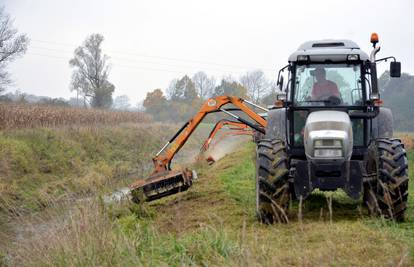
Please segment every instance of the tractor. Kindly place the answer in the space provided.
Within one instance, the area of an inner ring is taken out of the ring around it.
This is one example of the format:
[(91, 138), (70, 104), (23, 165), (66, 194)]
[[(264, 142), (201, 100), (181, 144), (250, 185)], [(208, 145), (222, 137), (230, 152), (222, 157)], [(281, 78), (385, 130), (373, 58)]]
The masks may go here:
[(384, 217), (399, 221), (404, 219), (408, 194), (408, 164), (405, 149), (401, 141), (393, 136), (393, 118), (390, 110), (383, 107), (378, 88), (377, 62), (390, 60), (390, 77), (401, 77), (401, 64), (393, 57), (375, 58), (380, 49), (378, 45), (378, 35), (374, 33), (370, 36), (373, 49), (369, 56), (359, 48), (357, 44), (349, 40), (330, 40), (310, 41), (303, 44), (288, 58), (288, 64), (279, 71), (277, 82), (281, 92), (277, 97), (273, 106), (265, 108), (249, 101), (233, 96), (220, 96), (208, 99), (194, 117), (188, 121), (156, 155), (153, 159), (155, 168), (151, 176), (146, 179), (137, 181), (130, 185), (132, 198), (134, 202), (150, 201), (186, 190), (191, 187), (193, 179), (197, 177), (195, 171), (187, 169), (179, 170), (172, 170), (170, 165), (173, 158), (205, 116), (210, 113), (223, 112), (235, 120), (252, 128), (255, 132), (260, 133), (256, 151), (256, 206), (257, 216), (260, 221), (267, 224), (288, 222), (288, 209), (293, 199), (304, 200), (316, 189), (323, 191), (333, 191), (341, 189), (354, 200), (362, 198), (371, 215)]
[[(311, 41), (304, 43), (289, 58), (289, 64), (279, 71), (278, 83), (283, 92), (277, 96), (276, 109), (269, 110), (264, 139), (259, 142), (257, 152), (256, 206), (259, 219), (264, 223), (283, 222), (287, 220), (287, 210), (291, 199), (305, 200), (313, 190), (330, 191), (342, 189), (352, 198), (358, 199), (362, 196), (370, 214), (379, 215), (397, 220), (402, 220), (407, 206), (408, 188), (408, 169), (406, 153), (400, 140), (393, 137), (393, 118), (390, 110), (382, 106), (377, 81), (377, 62), (391, 59), (390, 77), (401, 77), (401, 64), (392, 57), (376, 59), (376, 55), (379, 51), (378, 35), (374, 33), (371, 37), (373, 49), (369, 56), (359, 48), (357, 44), (348, 40), (333, 40)], [(288, 71), (287, 85), (283, 85), (283, 71)]]

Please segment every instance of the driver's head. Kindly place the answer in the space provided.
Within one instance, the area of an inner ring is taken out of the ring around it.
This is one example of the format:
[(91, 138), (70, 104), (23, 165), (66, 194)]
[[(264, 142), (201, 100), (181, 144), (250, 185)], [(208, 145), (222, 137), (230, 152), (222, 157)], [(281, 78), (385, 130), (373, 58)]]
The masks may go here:
[(314, 72), (316, 80), (318, 81), (316, 82), (320, 82), (326, 80), (326, 73), (325, 68), (324, 68), (320, 66), (316, 67)]

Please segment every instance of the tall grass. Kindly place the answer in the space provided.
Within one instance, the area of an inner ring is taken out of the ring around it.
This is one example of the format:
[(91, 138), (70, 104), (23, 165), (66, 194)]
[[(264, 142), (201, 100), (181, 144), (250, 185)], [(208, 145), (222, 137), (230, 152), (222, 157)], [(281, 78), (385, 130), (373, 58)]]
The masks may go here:
[(91, 194), (104, 190), (108, 191), (117, 186), (125, 186), (133, 180), (145, 177), (150, 171), (152, 167), (151, 158), (161, 145), (174, 132), (175, 127), (170, 125), (148, 124), (126, 124), (114, 127), (110, 126), (74, 127), (9, 130), (0, 132), (0, 211), (16, 213), (20, 211), (30, 211), (37, 210), (49, 205), (52, 200), (74, 196), (78, 194)]
[[(145, 178), (152, 170), (152, 157), (177, 129), (178, 125), (152, 123), (124, 124), (115, 126), (101, 125), (91, 126), (23, 129), (0, 130), (0, 266), (6, 263), (14, 266), (27, 265), (65, 266), (82, 265), (135, 265), (141, 263), (150, 263), (153, 248), (147, 243), (143, 246), (137, 246), (143, 242), (154, 240), (158, 235), (151, 227), (147, 221), (141, 225), (142, 212), (117, 207), (116, 212), (111, 208), (104, 207), (97, 197), (108, 194), (117, 188), (126, 186), (136, 179)], [(187, 160), (193, 160), (193, 151), (198, 152), (201, 144), (200, 137), (209, 134), (208, 125), (201, 125), (200, 130), (195, 132), (175, 162), (182, 163)], [(176, 245), (174, 237), (168, 238), (169, 250), (173, 262), (179, 262), (174, 251), (183, 245)], [(161, 257), (154, 262), (166, 262)], [(135, 229), (132, 234), (128, 227)], [(145, 254), (139, 250), (146, 248)]]
[[(231, 240), (222, 227), (205, 226), (190, 234), (183, 237), (160, 234), (152, 223), (147, 211), (137, 208), (129, 203), (116, 204), (110, 207), (106, 206), (98, 199), (94, 199), (88, 202), (76, 204), (64, 214), (59, 213), (59, 206), (50, 209), (37, 219), (26, 219), (21, 222), (21, 239), (13, 245), (8, 248), (9, 259), (8, 264), (15, 266), (123, 266), (196, 265), (212, 263), (216, 265), (222, 265), (228, 263), (230, 258), (236, 258), (241, 253), (237, 243)], [(114, 209), (124, 209), (121, 217)]]
[(414, 150), (414, 133), (406, 132), (399, 132), (395, 134), (397, 135), (396, 136), (401, 139), (404, 145), (406, 150)]
[[(253, 154), (253, 147), (248, 147), (223, 159), (210, 167), (204, 166), (200, 171), (200, 180), (188, 191), (153, 203), (140, 206), (126, 202), (106, 205), (98, 198), (74, 202), (69, 209), (57, 205), (45, 211), (41, 216), (32, 218), (23, 217), (18, 229), (21, 234), (21, 238), (9, 246), (3, 255), (8, 255), (5, 261), (12, 266), (197, 266), (345, 266), (412, 266), (412, 259), (409, 253), (412, 248), (413, 240), (404, 236), (410, 233), (412, 222), (407, 222), (406, 230), (394, 224), (388, 224), (376, 219), (371, 219), (357, 210), (358, 205), (343, 194), (334, 194), (331, 204), (327, 204), (325, 195), (319, 192), (304, 202), (303, 222), (293, 218), (289, 224), (267, 226), (258, 223), (254, 216), (254, 165), (246, 162)], [(295, 217), (297, 207), (293, 204), (291, 212)], [(410, 200), (409, 213), (414, 209)], [(330, 205), (333, 212), (327, 212)], [(414, 154), (410, 153), (411, 160)]]
[[(151, 123), (129, 124), (113, 125), (104, 125), (69, 127), (22, 129), (12, 129), (0, 131), (0, 213), (4, 212), (17, 214), (40, 210), (49, 205), (53, 201), (75, 197), (79, 194), (95, 195), (95, 193), (104, 191), (109, 192), (118, 187), (126, 186), (136, 179), (145, 178), (153, 169), (152, 158), (159, 149), (173, 134), (179, 126), (170, 124)], [(205, 136), (208, 132), (208, 127), (204, 124), (193, 136), (175, 159), (173, 164), (193, 161), (201, 143), (200, 136)]]
[(37, 127), (50, 127), (74, 125), (81, 125), (116, 124), (128, 122), (135, 123), (150, 122), (150, 117), (144, 113), (140, 112), (114, 111), (95, 109), (90, 109), (71, 107), (61, 107), (41, 105), (6, 103), (0, 103), (0, 129), (34, 128)]

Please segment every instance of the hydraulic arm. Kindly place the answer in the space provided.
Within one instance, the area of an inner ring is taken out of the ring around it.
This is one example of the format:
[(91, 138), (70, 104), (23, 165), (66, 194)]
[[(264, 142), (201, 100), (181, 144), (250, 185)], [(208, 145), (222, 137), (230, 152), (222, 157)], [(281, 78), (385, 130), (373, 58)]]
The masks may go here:
[[(133, 201), (138, 202), (155, 200), (168, 195), (187, 190), (192, 185), (192, 181), (196, 173), (188, 169), (178, 170), (172, 171), (170, 165), (173, 158), (182, 147), (206, 115), (210, 113), (223, 112), (237, 120), (239, 122), (263, 133), (267, 123), (265, 119), (256, 113), (252, 107), (258, 108), (264, 111), (268, 110), (241, 98), (233, 96), (218, 96), (207, 100), (201, 107), (197, 114), (182, 126), (179, 130), (161, 149), (153, 158), (154, 170), (149, 178), (138, 180), (129, 186), (131, 190)], [(254, 123), (239, 116), (233, 113), (233, 111), (244, 112)], [(234, 106), (227, 109), (223, 107), (226, 105)]]
[(201, 148), (201, 152), (207, 151), (209, 147), (211, 143), (211, 142), (219, 131), (221, 129), (225, 126), (231, 126), (230, 128), (232, 131), (224, 133), (224, 135), (232, 134), (236, 135), (240, 135), (245, 134), (249, 135), (253, 134), (250, 127), (247, 125), (243, 123), (236, 121), (229, 120), (223, 119), (216, 123), (216, 124), (203, 144)]

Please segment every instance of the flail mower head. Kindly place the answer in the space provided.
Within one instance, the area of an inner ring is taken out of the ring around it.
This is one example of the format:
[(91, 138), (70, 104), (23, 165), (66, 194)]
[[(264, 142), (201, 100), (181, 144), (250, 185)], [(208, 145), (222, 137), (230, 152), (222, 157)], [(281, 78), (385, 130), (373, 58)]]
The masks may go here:
[(180, 192), (186, 191), (192, 184), (192, 180), (196, 178), (196, 172), (188, 169), (182, 170), (175, 170), (167, 171), (156, 173), (145, 179), (138, 180), (129, 186), (131, 191), (132, 201), (136, 203), (148, 202), (170, 195)]

